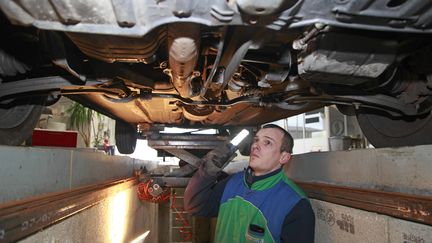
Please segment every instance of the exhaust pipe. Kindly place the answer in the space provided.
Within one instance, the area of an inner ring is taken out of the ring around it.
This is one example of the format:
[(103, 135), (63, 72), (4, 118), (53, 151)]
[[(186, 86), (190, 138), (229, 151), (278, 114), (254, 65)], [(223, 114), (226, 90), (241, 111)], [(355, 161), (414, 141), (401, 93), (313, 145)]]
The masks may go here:
[(197, 63), (199, 53), (200, 29), (200, 25), (189, 23), (172, 24), (168, 28), (168, 34), (169, 64), (170, 69), (166, 73), (171, 76), (171, 80), (174, 86), (181, 96), (185, 98), (190, 98), (197, 95), (194, 91), (192, 81), (194, 77), (194, 69)]

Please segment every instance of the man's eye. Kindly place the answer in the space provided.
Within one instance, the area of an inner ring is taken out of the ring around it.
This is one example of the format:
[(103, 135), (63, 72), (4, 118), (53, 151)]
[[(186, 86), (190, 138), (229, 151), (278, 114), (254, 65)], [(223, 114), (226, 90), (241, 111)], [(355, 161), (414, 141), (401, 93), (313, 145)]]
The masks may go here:
[(262, 143), (264, 143), (264, 145), (270, 145), (272, 143), (270, 141), (266, 140)]

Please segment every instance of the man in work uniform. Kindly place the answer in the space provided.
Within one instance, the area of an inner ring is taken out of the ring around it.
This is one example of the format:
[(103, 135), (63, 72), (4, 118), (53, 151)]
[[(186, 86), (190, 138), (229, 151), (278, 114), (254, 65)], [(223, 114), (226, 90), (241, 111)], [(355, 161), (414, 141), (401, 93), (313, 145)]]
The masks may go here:
[(257, 132), (252, 143), (248, 169), (244, 171), (231, 175), (224, 179), (220, 180), (221, 170), (230, 158), (227, 147), (220, 147), (208, 153), (203, 159), (200, 167), (187, 186), (184, 197), (185, 209), (194, 215), (213, 217), (218, 216), (215, 240), (217, 242), (297, 242), (306, 243), (314, 241), (315, 218), (310, 203), (301, 189), (296, 186), (285, 174), (282, 167), (290, 161), (293, 145), (293, 140), (290, 134), (277, 125), (267, 124)]

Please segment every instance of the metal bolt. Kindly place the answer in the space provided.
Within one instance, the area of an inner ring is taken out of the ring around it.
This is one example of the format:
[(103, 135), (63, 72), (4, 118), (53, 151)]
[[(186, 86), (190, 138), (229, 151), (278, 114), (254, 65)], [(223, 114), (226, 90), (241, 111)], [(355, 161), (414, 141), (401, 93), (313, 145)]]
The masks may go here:
[(192, 76), (194, 77), (198, 77), (202, 74), (198, 71), (193, 71)]
[(162, 69), (168, 68), (167, 67), (167, 63), (168, 62), (164, 61), (160, 63), (159, 67)]
[(314, 27), (315, 25), (315, 29), (316, 28), (320, 30), (324, 28), (326, 25), (322, 23), (315, 23)]

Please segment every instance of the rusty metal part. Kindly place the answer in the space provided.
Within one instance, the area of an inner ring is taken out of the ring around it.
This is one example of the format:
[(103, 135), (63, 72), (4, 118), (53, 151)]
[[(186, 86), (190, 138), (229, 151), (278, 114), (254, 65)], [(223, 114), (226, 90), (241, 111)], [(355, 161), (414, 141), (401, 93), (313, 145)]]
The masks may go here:
[(182, 149), (166, 148), (165, 151), (188, 163), (196, 167), (199, 167), (199, 161), (201, 159), (186, 150)]
[[(185, 105), (194, 106), (231, 106), (243, 103), (253, 104), (257, 106), (267, 107), (276, 106), (283, 109), (294, 110), (298, 110), (304, 108), (304, 104), (297, 105), (293, 102), (307, 102), (305, 103), (319, 102), (323, 104), (341, 104), (350, 105), (355, 104), (363, 107), (381, 110), (386, 112), (394, 116), (400, 116), (401, 114), (410, 115), (417, 115), (429, 112), (431, 108), (427, 107), (419, 111), (415, 105), (405, 103), (396, 98), (380, 94), (364, 96), (342, 95), (323, 95), (317, 96), (297, 95), (294, 93), (274, 93), (267, 96), (250, 96), (246, 95), (228, 100), (213, 100), (205, 101), (188, 99), (175, 94), (161, 93), (143, 93), (141, 96), (134, 93), (126, 94), (124, 89), (116, 88), (95, 87), (89, 85), (97, 85), (101, 83), (88, 81), (87, 86), (75, 85), (67, 78), (56, 76), (53, 77), (37, 78), (8, 83), (2, 83), (0, 91), (0, 99), (6, 99), (17, 94), (23, 95), (27, 93), (36, 92), (57, 92), (62, 95), (91, 94), (95, 94), (99, 93), (114, 97), (118, 97), (118, 99), (110, 99), (110, 101), (117, 103), (127, 103), (139, 98), (146, 97), (146, 99), (171, 99), (176, 100)], [(284, 100), (280, 101), (275, 100), (277, 98)], [(283, 101), (290, 103), (291, 104), (284, 103)]]
[(297, 181), (295, 183), (304, 190), (308, 197), (350, 207), (369, 211), (411, 221), (429, 225), (432, 225), (432, 197), (428, 196), (424, 196), (405, 194), (393, 192), (386, 192), (382, 191), (341, 186), (318, 183), (314, 183)]
[(132, 177), (123, 179), (111, 181), (95, 185), (82, 187), (72, 190), (56, 193), (52, 193), (42, 196), (12, 202), (0, 205), (0, 242), (14, 242), (32, 234), (46, 227), (66, 218), (76, 214), (95, 205), (101, 201), (117, 192), (127, 189), (134, 186), (138, 183), (138, 177)]
[(316, 23), (312, 29), (303, 37), (299, 39), (293, 41), (293, 42), (292, 46), (294, 50), (301, 50), (306, 49), (307, 45), (307, 44), (310, 40), (316, 36), (326, 27), (324, 24), (320, 23)]
[(76, 33), (68, 32), (67, 35), (82, 52), (91, 57), (109, 63), (119, 62), (138, 63), (146, 63), (146, 64), (154, 62), (156, 50), (163, 44), (167, 37), (166, 30), (164, 27), (156, 28), (156, 29), (145, 36), (141, 38), (134, 38), (111, 35), (93, 35), (85, 33)]
[(180, 24), (172, 24), (168, 29), (169, 65), (171, 69), (170, 71), (166, 71), (172, 78), (172, 82), (179, 94), (186, 99), (195, 96), (192, 86), (193, 71), (197, 63), (200, 38), (200, 29), (199, 25), (188, 23), (182, 23)]
[(211, 106), (193, 106), (183, 105), (182, 108), (183, 113), (184, 117), (191, 121), (200, 122), (206, 120), (215, 110), (215, 108)]
[(224, 46), (225, 33), (227, 30), (226, 26), (225, 28), (224, 26), (222, 33), (221, 31), (222, 35), (220, 38), (217, 49), (216, 58), (214, 62), (207, 78), (204, 82), (203, 86), (201, 88), (200, 93), (200, 97), (204, 98), (208, 89), (209, 88), (218, 69)]

